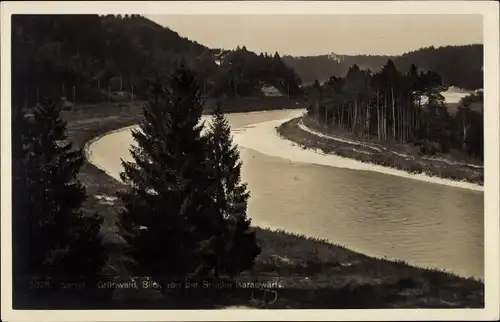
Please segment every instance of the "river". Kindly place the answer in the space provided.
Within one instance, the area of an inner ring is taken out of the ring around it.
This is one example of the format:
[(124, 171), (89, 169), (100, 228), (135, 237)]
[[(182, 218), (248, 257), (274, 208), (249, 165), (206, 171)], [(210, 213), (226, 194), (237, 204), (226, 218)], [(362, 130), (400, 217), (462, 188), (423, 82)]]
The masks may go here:
[[(242, 177), (248, 184), (251, 195), (248, 206), (248, 214), (256, 226), (269, 227), (326, 239), (354, 250), (371, 256), (401, 259), (418, 266), (443, 269), (464, 276), (484, 277), (484, 212), (483, 191), (459, 184), (455, 187), (445, 180), (417, 180), (398, 175), (377, 172), (378, 168), (345, 159), (328, 163), (297, 158), (303, 150), (278, 137), (271, 130), (263, 134), (258, 125), (276, 123), (298, 115), (298, 111), (270, 111), (226, 115), (234, 132), (235, 142), (239, 145), (243, 164)], [(129, 146), (133, 143), (129, 128), (106, 135), (88, 146), (89, 160), (117, 179), (121, 168), (120, 158), (130, 161)], [(322, 160), (328, 157), (307, 150), (315, 155), (314, 159)], [(289, 153), (281, 144), (288, 144)]]

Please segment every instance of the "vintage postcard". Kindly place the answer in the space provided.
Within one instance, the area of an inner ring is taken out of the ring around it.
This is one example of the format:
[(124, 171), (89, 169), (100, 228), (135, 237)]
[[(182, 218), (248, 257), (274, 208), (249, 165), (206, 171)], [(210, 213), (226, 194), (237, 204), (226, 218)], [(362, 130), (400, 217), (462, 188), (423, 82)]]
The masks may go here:
[(4, 2), (1, 8), (1, 110), (2, 319), (10, 321), (303, 320), (491, 320), (499, 318), (499, 4), (492, 1), (435, 1), (343, 2), (285, 1), (117, 2)]

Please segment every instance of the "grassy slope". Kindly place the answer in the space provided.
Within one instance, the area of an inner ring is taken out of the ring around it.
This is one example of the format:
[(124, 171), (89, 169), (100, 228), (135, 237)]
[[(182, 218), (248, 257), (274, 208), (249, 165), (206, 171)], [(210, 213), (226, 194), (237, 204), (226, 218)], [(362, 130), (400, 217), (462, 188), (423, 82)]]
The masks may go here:
[[(281, 279), (283, 288), (277, 289), (277, 301), (266, 308), (380, 308), (403, 307), (407, 308), (438, 307), (484, 307), (484, 285), (477, 280), (461, 278), (448, 273), (411, 267), (402, 262), (395, 262), (371, 258), (325, 241), (298, 236), (281, 231), (271, 231), (255, 227), (258, 239), (263, 248), (251, 275), (256, 276), (275, 276)], [(111, 276), (119, 276), (123, 279), (129, 276), (123, 254), (123, 243), (115, 226), (119, 204), (98, 199), (98, 195), (112, 196), (125, 186), (87, 162), (83, 166), (80, 176), (87, 188), (89, 198), (84, 207), (87, 212), (98, 212), (105, 220), (102, 231), (106, 245), (111, 253), (106, 272)], [(215, 293), (211, 290), (208, 297), (201, 291), (196, 301), (192, 293), (187, 301), (167, 299), (157, 291), (150, 289), (115, 289), (112, 301), (97, 303), (97, 307), (137, 309), (144, 308), (213, 308), (229, 305), (245, 305), (253, 307), (267, 307), (251, 301), (252, 290), (227, 291)], [(76, 111), (64, 115), (68, 122), (69, 135), (77, 147), (83, 147), (86, 142), (106, 132), (136, 123), (140, 118), (140, 106), (122, 106), (114, 105), (80, 108)], [(66, 304), (65, 308), (94, 307), (82, 299), (77, 303)], [(179, 293), (174, 298), (180, 298)]]
[[(466, 164), (460, 165), (456, 163), (450, 164), (438, 160), (426, 159), (419, 155), (415, 148), (404, 145), (397, 144), (391, 145), (378, 142), (367, 142), (386, 149), (379, 152), (358, 146), (321, 137), (303, 130), (298, 127), (298, 123), (302, 120), (306, 126), (319, 132), (354, 140), (361, 141), (349, 134), (344, 133), (340, 133), (336, 130), (328, 129), (307, 117), (291, 120), (281, 125), (277, 130), (280, 135), (306, 148), (320, 149), (324, 152), (354, 159), (364, 162), (372, 163), (402, 170), (412, 173), (426, 173), (433, 176), (455, 180), (462, 180), (473, 183), (482, 185), (484, 180), (483, 169), (464, 165), (467, 164), (479, 165), (479, 162), (472, 160), (461, 160), (447, 155), (439, 156), (439, 158), (444, 159), (450, 162), (463, 162)], [(411, 159), (394, 153), (392, 151), (411, 156)]]

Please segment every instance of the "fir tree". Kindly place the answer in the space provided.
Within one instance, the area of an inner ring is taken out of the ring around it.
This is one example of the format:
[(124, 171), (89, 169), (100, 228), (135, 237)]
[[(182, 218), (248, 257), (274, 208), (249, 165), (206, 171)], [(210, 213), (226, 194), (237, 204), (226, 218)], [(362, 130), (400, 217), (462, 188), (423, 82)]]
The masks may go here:
[[(26, 145), (28, 143), (26, 132), (29, 123), (26, 111), (21, 109), (15, 104), (12, 113), (12, 207), (12, 218), (13, 232), (12, 236), (13, 254), (13, 276), (15, 282), (22, 282), (22, 278), (27, 274), (23, 272), (28, 270), (29, 266), (28, 260), (30, 260), (29, 251), (29, 235), (27, 234), (29, 225), (29, 203), (26, 202), (27, 190), (27, 182), (26, 174), (28, 170), (27, 165), (29, 152)], [(14, 290), (16, 289), (16, 285), (14, 285)]]
[(133, 269), (137, 274), (151, 277), (161, 285), (175, 279), (194, 278), (205, 273), (211, 267), (206, 255), (209, 251), (215, 236), (222, 224), (222, 218), (213, 210), (212, 193), (212, 180), (206, 170), (206, 157), (207, 139), (200, 134), (203, 126), (200, 122), (203, 107), (200, 100), (200, 92), (194, 74), (182, 66), (172, 74), (166, 89), (158, 79), (152, 86), (149, 102), (144, 106), (140, 129), (132, 132), (137, 145), (130, 150), (135, 162), (123, 162), (122, 179), (131, 185), (126, 193), (120, 195), (125, 206), (120, 216), (123, 235), (129, 246), (128, 253), (136, 263)]
[(214, 111), (208, 134), (211, 150), (210, 159), (213, 165), (212, 169), (217, 185), (214, 201), (217, 209), (223, 216), (225, 223), (223, 233), (218, 236), (217, 249), (217, 257), (218, 261), (217, 268), (218, 273), (225, 273), (232, 277), (252, 267), (255, 259), (261, 250), (256, 241), (255, 232), (250, 231), (251, 219), (247, 217), (246, 213), (249, 194), (246, 183), (241, 182), (241, 163), (237, 147), (233, 145), (229, 124), (218, 104)]
[(94, 280), (100, 276), (102, 267), (107, 259), (107, 253), (101, 242), (100, 230), (102, 218), (84, 215), (80, 207), (86, 199), (85, 189), (77, 177), (83, 161), (82, 151), (73, 149), (71, 143), (67, 139), (65, 122), (61, 119), (59, 110), (53, 101), (46, 100), (26, 113), (26, 110), (16, 112), (13, 118), (13, 127), (15, 135), (13, 139), (13, 266), (14, 278), (19, 282), (26, 284), (24, 280), (29, 278), (79, 281), (83, 278)]

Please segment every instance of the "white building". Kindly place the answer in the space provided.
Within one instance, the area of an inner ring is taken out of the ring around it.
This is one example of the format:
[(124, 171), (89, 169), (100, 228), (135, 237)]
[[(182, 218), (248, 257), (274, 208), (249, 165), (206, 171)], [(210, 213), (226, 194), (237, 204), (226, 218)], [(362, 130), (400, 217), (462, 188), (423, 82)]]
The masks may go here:
[(263, 85), (261, 89), (265, 96), (269, 96), (276, 97), (283, 96), (282, 94), (276, 87), (268, 85)]

